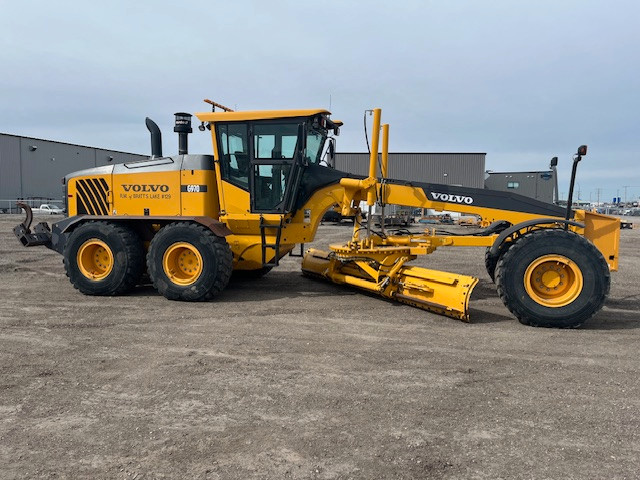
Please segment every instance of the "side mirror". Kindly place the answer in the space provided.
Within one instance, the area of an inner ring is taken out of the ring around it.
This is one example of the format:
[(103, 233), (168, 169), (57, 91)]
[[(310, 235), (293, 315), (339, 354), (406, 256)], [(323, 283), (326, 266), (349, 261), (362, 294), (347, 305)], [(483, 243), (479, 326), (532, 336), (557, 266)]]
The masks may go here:
[(587, 145), (583, 145), (578, 148), (577, 155), (582, 156), (586, 156), (587, 154)]
[(334, 137), (329, 139), (328, 150), (328, 162), (327, 166), (331, 168), (335, 168), (335, 141)]
[(555, 167), (557, 166), (558, 162), (558, 157), (553, 157), (550, 162), (550, 168)]

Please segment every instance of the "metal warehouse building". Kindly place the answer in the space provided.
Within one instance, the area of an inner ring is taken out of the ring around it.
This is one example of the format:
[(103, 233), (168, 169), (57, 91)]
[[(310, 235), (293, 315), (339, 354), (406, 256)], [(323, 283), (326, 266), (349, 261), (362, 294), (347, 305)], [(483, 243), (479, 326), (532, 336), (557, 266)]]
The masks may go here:
[[(485, 168), (485, 153), (393, 153), (389, 152), (389, 177), (393, 179), (424, 182), (480, 188), (484, 188)], [(336, 158), (336, 169), (360, 175), (367, 175), (369, 166), (369, 153), (337, 153)]]
[[(0, 211), (16, 210), (15, 203), (16, 199), (34, 199), (33, 203), (53, 201), (62, 202), (63, 190), (60, 180), (67, 174), (78, 170), (117, 163), (123, 163), (148, 158), (148, 156), (42, 139), (5, 134), (0, 134)], [(485, 153), (389, 153), (389, 177), (396, 179), (466, 186), (480, 188), (484, 187)], [(369, 153), (337, 153), (336, 158), (336, 169), (360, 175), (368, 175)]]
[(61, 180), (66, 174), (83, 169), (115, 163), (121, 163), (148, 158), (147, 156), (41, 139), (0, 133), (0, 209), (15, 208), (15, 199), (37, 199), (62, 201), (63, 194)]
[(508, 191), (540, 200), (549, 203), (553, 203), (554, 199), (555, 181), (555, 176), (553, 171), (547, 171), (517, 172), (487, 172), (487, 177), (485, 181), (486, 188), (494, 190)]

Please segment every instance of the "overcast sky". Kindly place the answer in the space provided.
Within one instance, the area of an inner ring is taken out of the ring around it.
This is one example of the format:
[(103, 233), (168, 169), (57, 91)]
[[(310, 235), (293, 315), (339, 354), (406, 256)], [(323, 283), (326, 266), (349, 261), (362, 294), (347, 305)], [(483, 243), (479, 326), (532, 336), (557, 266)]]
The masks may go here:
[[(172, 131), (174, 111), (209, 111), (203, 97), (239, 109), (328, 108), (345, 123), (338, 141), (338, 151), (366, 151), (363, 132), (363, 110), (381, 106), (384, 121), (391, 124), (390, 151), (433, 152), (486, 152), (487, 170), (545, 170), (552, 156), (560, 157), (560, 191), (566, 193), (572, 155), (580, 144), (589, 144), (589, 153), (580, 166), (578, 184), (582, 199), (596, 198), (599, 187), (603, 201), (623, 192), (626, 184), (628, 197), (640, 195), (640, 2), (634, 1), (360, 1), (322, 2), (288, 1), (165, 2), (161, 1), (47, 2), (0, 0), (0, 132), (24, 135), (139, 153), (151, 151), (144, 116), (151, 116), (162, 128), (165, 154), (177, 152), (177, 138)], [(210, 138), (196, 129), (190, 140), (192, 153), (210, 153)]]

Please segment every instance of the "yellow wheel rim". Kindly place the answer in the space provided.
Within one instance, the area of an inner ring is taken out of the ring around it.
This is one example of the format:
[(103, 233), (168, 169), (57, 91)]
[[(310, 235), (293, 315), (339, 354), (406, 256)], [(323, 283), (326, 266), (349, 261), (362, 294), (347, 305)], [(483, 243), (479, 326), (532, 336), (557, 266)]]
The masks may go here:
[(524, 285), (527, 292), (534, 301), (546, 307), (559, 308), (567, 305), (574, 301), (581, 293), (583, 286), (583, 278), (581, 270), (572, 260), (560, 255), (545, 255), (532, 262), (526, 270), (524, 278)]
[(163, 269), (170, 281), (176, 284), (184, 286), (190, 285), (196, 282), (202, 272), (203, 261), (200, 253), (197, 248), (190, 244), (185, 242), (180, 242), (172, 245), (166, 250), (163, 256)]
[(94, 281), (100, 281), (107, 277), (112, 271), (114, 263), (113, 253), (106, 243), (96, 238), (88, 240), (82, 244), (77, 253), (77, 264), (80, 271), (84, 276)]

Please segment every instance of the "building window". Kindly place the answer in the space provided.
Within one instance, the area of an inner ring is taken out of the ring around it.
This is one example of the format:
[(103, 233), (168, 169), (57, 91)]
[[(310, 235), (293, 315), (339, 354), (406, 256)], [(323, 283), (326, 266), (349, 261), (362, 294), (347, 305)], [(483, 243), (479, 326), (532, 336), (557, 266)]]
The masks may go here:
[(517, 189), (519, 186), (519, 182), (511, 181), (507, 183), (507, 188), (512, 189)]

